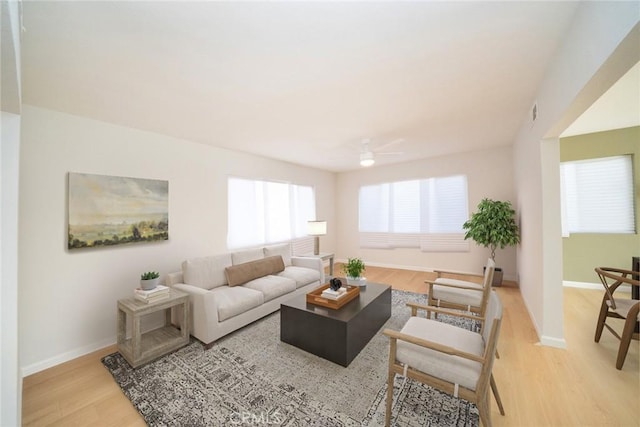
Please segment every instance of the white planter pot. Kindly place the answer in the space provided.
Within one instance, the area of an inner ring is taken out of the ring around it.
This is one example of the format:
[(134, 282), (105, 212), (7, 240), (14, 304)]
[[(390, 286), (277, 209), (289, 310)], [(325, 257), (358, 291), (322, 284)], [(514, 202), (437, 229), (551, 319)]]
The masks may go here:
[(347, 283), (348, 285), (357, 286), (362, 286), (366, 285), (366, 278), (364, 277), (357, 277), (355, 278), (350, 276), (346, 276)]
[(156, 278), (154, 279), (144, 280), (140, 280), (140, 285), (143, 290), (150, 290), (154, 289), (158, 284), (159, 286), (160, 278)]

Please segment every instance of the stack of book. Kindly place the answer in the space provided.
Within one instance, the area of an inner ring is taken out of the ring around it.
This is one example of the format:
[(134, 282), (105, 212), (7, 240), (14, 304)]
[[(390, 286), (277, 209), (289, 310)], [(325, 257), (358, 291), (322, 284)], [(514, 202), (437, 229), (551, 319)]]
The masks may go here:
[(322, 292), (321, 296), (328, 299), (337, 300), (346, 295), (347, 291), (346, 287), (342, 287), (335, 291), (334, 291), (329, 288), (328, 288), (323, 291)]
[(134, 295), (136, 299), (146, 303), (150, 303), (163, 300), (169, 298), (170, 294), (170, 288), (162, 285), (157, 285), (154, 289), (150, 290), (144, 290), (140, 288), (136, 288), (134, 291)]

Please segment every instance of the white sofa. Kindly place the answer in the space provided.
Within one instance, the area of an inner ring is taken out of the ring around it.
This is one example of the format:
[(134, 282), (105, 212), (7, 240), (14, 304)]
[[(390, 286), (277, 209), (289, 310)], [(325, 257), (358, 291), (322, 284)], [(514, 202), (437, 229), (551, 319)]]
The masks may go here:
[(191, 316), (192, 322), (191, 334), (208, 346), (221, 337), (271, 313), (279, 309), (281, 302), (300, 294), (310, 292), (324, 282), (324, 268), (321, 258), (291, 256), (291, 244), (282, 244), (187, 260), (182, 263), (182, 271), (169, 274), (166, 281), (167, 285), (189, 294)]

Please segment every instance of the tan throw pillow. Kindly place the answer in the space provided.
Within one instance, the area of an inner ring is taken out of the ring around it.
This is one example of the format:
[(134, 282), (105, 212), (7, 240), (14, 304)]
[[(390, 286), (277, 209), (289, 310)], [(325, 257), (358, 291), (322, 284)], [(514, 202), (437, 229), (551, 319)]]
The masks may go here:
[(225, 268), (225, 272), (229, 286), (235, 286), (244, 284), (255, 279), (280, 272), (284, 270), (284, 263), (281, 256), (273, 256), (232, 266), (230, 266)]

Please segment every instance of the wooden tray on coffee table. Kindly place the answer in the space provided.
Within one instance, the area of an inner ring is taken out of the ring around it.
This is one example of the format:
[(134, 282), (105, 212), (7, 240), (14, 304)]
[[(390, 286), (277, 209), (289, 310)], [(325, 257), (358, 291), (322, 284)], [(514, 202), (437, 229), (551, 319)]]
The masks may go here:
[(313, 291), (306, 294), (306, 301), (309, 303), (333, 309), (338, 309), (359, 296), (360, 294), (360, 288), (357, 286), (346, 286), (347, 290), (346, 295), (337, 300), (328, 299), (321, 296), (322, 292), (330, 287), (330, 285), (326, 284)]

